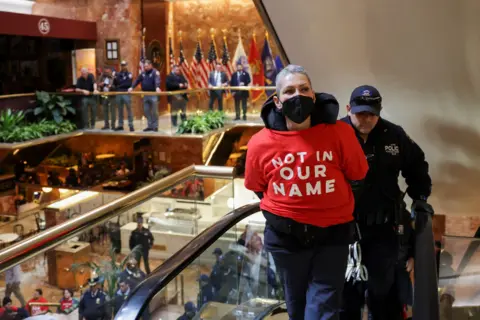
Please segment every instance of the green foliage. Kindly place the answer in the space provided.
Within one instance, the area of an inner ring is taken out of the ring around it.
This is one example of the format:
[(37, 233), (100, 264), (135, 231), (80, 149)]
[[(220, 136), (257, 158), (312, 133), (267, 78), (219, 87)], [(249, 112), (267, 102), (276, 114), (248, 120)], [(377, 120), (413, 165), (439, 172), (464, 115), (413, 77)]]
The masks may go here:
[(7, 110), (3, 110), (0, 114), (0, 131), (7, 131), (12, 130), (16, 127), (17, 127), (23, 123), (25, 116), (24, 112), (22, 111), (13, 111), (10, 109), (5, 109)]
[[(103, 281), (105, 293), (112, 299), (115, 295), (115, 294), (118, 289), (118, 282), (119, 276), (125, 268), (129, 258), (134, 257), (141, 254), (141, 246), (139, 245), (133, 248), (132, 252), (119, 262), (117, 262), (117, 254), (112, 246), (110, 250), (110, 260), (102, 260), (100, 264), (97, 264), (93, 262), (89, 262), (85, 263), (71, 265), (71, 269), (75, 277), (76, 271), (86, 268), (90, 269), (90, 271), (94, 271)], [(84, 269), (83, 272), (87, 272)], [(83, 283), (78, 285), (84, 285)]]
[(59, 95), (52, 95), (46, 92), (42, 91), (37, 91), (36, 94), (37, 107), (33, 111), (35, 116), (40, 116), (48, 120), (52, 120), (59, 124), (63, 121), (66, 116), (70, 114), (75, 115), (75, 109), (71, 105), (71, 101), (64, 99), (64, 97)]
[(0, 142), (7, 143), (11, 143), (27, 141), (29, 140), (42, 138), (48, 136), (55, 135), (72, 132), (72, 131), (76, 130), (76, 125), (68, 121), (57, 123), (54, 121), (43, 120), (38, 123), (24, 125), (12, 126), (5, 130), (4, 127), (0, 126)]
[(51, 158), (47, 158), (42, 164), (47, 165), (65, 167), (72, 167), (78, 164), (78, 160), (75, 156), (61, 155), (56, 157)]
[(181, 134), (185, 134), (189, 133), (194, 134), (203, 134), (216, 129), (223, 128), (225, 119), (225, 114), (221, 111), (209, 111), (203, 115), (199, 115), (187, 120), (183, 121), (177, 129), (177, 133)]

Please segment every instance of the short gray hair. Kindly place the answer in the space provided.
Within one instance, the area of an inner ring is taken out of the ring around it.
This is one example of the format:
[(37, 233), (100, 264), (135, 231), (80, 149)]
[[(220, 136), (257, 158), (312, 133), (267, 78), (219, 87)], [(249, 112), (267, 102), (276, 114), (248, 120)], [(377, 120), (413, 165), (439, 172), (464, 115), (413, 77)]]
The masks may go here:
[(287, 76), (291, 74), (303, 74), (308, 80), (311, 87), (311, 80), (307, 72), (304, 67), (297, 65), (289, 64), (291, 65), (288, 65), (277, 74), (276, 79), (276, 90), (277, 96), (279, 96), (282, 88), (279, 83)]
[(88, 68), (86, 67), (82, 67), (81, 69), (81, 73), (85, 73), (83, 72), (88, 73)]

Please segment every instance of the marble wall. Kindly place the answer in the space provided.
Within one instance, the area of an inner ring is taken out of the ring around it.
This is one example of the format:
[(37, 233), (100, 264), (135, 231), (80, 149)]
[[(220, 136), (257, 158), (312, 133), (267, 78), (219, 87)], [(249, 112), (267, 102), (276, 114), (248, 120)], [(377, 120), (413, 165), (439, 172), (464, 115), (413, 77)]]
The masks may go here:
[[(252, 0), (192, 0), (188, 1), (179, 1), (173, 3), (173, 34), (175, 54), (178, 58), (178, 32), (182, 30), (184, 53), (190, 63), (196, 48), (197, 34), (197, 30), (201, 28), (200, 37), (202, 47), (205, 57), (207, 57), (211, 42), (210, 29), (214, 28), (216, 31), (215, 39), (217, 47), (217, 54), (222, 55), (223, 37), (222, 30), (226, 30), (227, 44), (231, 58), (234, 54), (238, 43), (238, 32), (240, 31), (245, 51), (248, 55), (253, 32), (257, 33), (256, 34), (257, 47), (259, 51), (263, 48), (266, 29), (262, 21)], [(274, 55), (278, 55), (278, 51), (273, 41), (269, 40)]]
[(140, 0), (36, 0), (33, 9), (33, 14), (62, 18), (92, 21), (97, 22), (97, 28), (98, 36), (96, 46), (97, 67), (102, 67), (105, 65), (113, 65), (106, 62), (104, 49), (106, 39), (120, 39), (120, 59), (124, 59), (130, 63), (130, 68), (136, 75), (139, 58), (139, 48), (141, 40), (140, 31)]

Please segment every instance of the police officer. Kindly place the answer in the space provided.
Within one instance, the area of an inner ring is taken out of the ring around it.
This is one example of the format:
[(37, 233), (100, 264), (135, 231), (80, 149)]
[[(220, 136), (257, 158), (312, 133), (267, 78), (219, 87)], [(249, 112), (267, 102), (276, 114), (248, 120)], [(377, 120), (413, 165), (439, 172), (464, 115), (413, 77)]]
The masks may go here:
[[(351, 94), (350, 103), (347, 107), (348, 116), (342, 119), (354, 128), (356, 135), (369, 163), (369, 172), (362, 182), (352, 182), (356, 200), (354, 213), (362, 238), (360, 242), (363, 262), (368, 271), (368, 293), (367, 304), (373, 320), (391, 320), (402, 319), (402, 307), (395, 278), (397, 277), (396, 268), (399, 256), (399, 249), (404, 237), (405, 224), (411, 221), (405, 221), (403, 195), (398, 184), (399, 173), (402, 172), (408, 186), (406, 192), (413, 201), (412, 211), (433, 214), (433, 210), (426, 201), (430, 194), (432, 183), (423, 151), (405, 132), (402, 128), (380, 117), (382, 106), (382, 98), (378, 90), (371, 86), (365, 85), (356, 88)], [(409, 264), (401, 265), (404, 271)], [(346, 305), (347, 312), (350, 306)]]
[(102, 284), (103, 280), (94, 272), (89, 280), (89, 284), (90, 288), (84, 293), (80, 301), (79, 306), (79, 315), (81, 320), (111, 320), (111, 313), (110, 300), (108, 296), (102, 289)]
[[(149, 250), (153, 247), (154, 239), (152, 233), (148, 229), (143, 227), (143, 219), (140, 215), (137, 219), (137, 228), (131, 234), (129, 242), (130, 249), (133, 250), (137, 246), (141, 245), (141, 254), (144, 260), (146, 273), (148, 274), (150, 273), (149, 260)], [(138, 260), (140, 264), (140, 255), (137, 260)]]
[(190, 302), (185, 303), (184, 308), (185, 312), (176, 320), (190, 320), (194, 318), (196, 314), (196, 308), (193, 302), (189, 301)]
[(124, 281), (128, 284), (130, 289), (134, 290), (140, 282), (144, 280), (146, 277), (145, 273), (139, 268), (138, 267), (138, 263), (136, 259), (132, 257), (128, 259), (125, 270), (121, 273), (120, 273), (119, 277), (120, 281)]
[(214, 290), (212, 285), (211, 284), (210, 279), (207, 275), (203, 274), (198, 279), (200, 290), (199, 289), (198, 299), (197, 306), (198, 304), (198, 309), (201, 309), (203, 305), (213, 300), (214, 298)]
[[(168, 96), (168, 100), (171, 105), (171, 119), (173, 127), (177, 127), (178, 115), (179, 110), (181, 113), (180, 117), (182, 121), (186, 121), (186, 110), (188, 99), (188, 97), (186, 93), (183, 94), (177, 94), (172, 96)], [(188, 82), (182, 74), (179, 66), (175, 65), (172, 69), (172, 73), (166, 77), (166, 87), (167, 91), (175, 91), (188, 89)]]
[(212, 285), (215, 291), (215, 293), (219, 292), (221, 288), (223, 280), (223, 273), (220, 264), (223, 252), (220, 248), (216, 248), (213, 252), (214, 257), (215, 255), (216, 261), (214, 265), (213, 265), (210, 277)]
[[(153, 68), (151, 61), (147, 60), (145, 62), (145, 71), (140, 74), (137, 78), (133, 84), (131, 88), (128, 89), (128, 92), (132, 92), (132, 91), (137, 85), (141, 83), (141, 87), (142, 91), (153, 92), (161, 93), (160, 84), (160, 72)], [(147, 132), (150, 131), (158, 131), (158, 96), (154, 95), (145, 95), (143, 99), (145, 117), (147, 118), (148, 126), (143, 131)]]
[[(118, 126), (114, 131), (121, 131), (125, 129), (123, 128), (124, 122), (124, 106), (126, 107), (128, 118), (128, 122), (131, 133), (134, 131), (133, 118), (131, 103), (131, 96), (126, 94), (116, 95), (116, 102), (118, 109), (119, 121)], [(116, 74), (115, 81), (115, 87), (117, 92), (127, 92), (130, 87), (132, 87), (132, 82), (133, 80), (132, 73), (128, 71), (128, 65), (126, 61), (121, 61), (121, 71)]]

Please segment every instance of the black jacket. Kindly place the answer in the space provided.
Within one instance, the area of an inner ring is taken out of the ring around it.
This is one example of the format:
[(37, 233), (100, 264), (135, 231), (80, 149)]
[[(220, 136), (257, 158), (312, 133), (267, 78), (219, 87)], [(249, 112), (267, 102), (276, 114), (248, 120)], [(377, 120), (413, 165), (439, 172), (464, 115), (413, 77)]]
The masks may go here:
[[(406, 134), (402, 127), (380, 118), (376, 126), (370, 133), (365, 143), (356, 129), (355, 132), (369, 163), (369, 171), (363, 183), (361, 192), (356, 201), (355, 212), (358, 219), (368, 224), (380, 224), (385, 222), (385, 217), (392, 217), (400, 202), (403, 202), (402, 193), (398, 184), (398, 179), (400, 172), (405, 179), (407, 187), (406, 193), (414, 200), (430, 197), (432, 182), (428, 171), (429, 166), (425, 159), (424, 151)], [(340, 119), (353, 126), (349, 117)]]
[(147, 251), (150, 250), (153, 245), (154, 241), (154, 239), (152, 233), (146, 228), (142, 227), (142, 229), (141, 230), (135, 229), (131, 234), (129, 241), (129, 246), (132, 251), (137, 245), (141, 245), (143, 251)]
[[(329, 123), (333, 124), (336, 123), (339, 111), (339, 106), (338, 102), (334, 96), (327, 93), (316, 93), (316, 97), (315, 108), (311, 115), (311, 127), (323, 123)], [(274, 94), (267, 99), (262, 108), (261, 113), (261, 117), (267, 129), (271, 129), (279, 131), (287, 131), (285, 116), (277, 109), (273, 100)]]
[[(166, 81), (166, 90), (169, 91), (185, 90), (188, 89), (188, 83), (184, 76), (182, 75), (178, 75), (171, 73), (167, 76)], [(188, 97), (187, 94), (182, 94), (183, 98), (188, 101)], [(168, 102), (171, 103), (173, 97), (172, 96), (168, 96)], [(182, 83), (187, 85), (181, 89), (180, 86), (178, 86)]]

